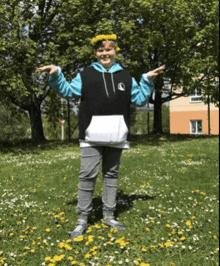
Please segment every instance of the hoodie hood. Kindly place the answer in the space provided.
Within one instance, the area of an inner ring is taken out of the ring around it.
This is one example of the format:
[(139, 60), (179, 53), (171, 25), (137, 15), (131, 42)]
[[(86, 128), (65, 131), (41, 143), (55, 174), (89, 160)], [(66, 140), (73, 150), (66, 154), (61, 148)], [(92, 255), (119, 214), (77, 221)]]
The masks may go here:
[(98, 62), (94, 62), (96, 63), (92, 63), (91, 66), (92, 67), (99, 72), (104, 73), (115, 73), (122, 70), (124, 69), (117, 63), (114, 63), (110, 69), (108, 70), (107, 70)]

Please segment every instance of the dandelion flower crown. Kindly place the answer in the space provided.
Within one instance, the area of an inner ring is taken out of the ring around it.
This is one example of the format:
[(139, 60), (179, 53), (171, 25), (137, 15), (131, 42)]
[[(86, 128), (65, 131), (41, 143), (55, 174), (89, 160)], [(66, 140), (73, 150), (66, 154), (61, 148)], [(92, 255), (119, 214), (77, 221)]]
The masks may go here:
[[(117, 35), (115, 34), (111, 34), (113, 35), (99, 35), (95, 37), (91, 40), (91, 44), (94, 45), (98, 42), (100, 41), (107, 40), (105, 41), (109, 40), (113, 41), (117, 40)], [(120, 49), (117, 45), (116, 50), (116, 51), (120, 51)]]

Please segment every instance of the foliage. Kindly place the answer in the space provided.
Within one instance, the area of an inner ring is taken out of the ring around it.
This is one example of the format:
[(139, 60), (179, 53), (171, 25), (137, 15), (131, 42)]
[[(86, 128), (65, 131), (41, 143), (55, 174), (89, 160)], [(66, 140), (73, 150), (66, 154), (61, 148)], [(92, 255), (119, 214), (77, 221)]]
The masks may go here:
[(1, 18), (0, 23), (2, 35), (0, 42), (0, 75), (1, 79), (0, 86), (1, 91), (15, 104), (24, 110), (28, 111), (31, 119), (32, 137), (35, 141), (44, 140), (42, 125), (40, 106), (47, 95), (49, 91), (49, 87), (44, 76), (35, 76), (35, 68), (38, 63), (45, 64), (50, 64), (51, 58), (55, 58), (56, 50), (53, 42), (55, 37), (57, 25), (56, 24), (56, 19), (58, 4), (54, 1), (40, 1), (27, 2), (14, 0), (9, 2), (2, 0), (0, 7)]
[[(148, 114), (147, 110), (141, 110), (136, 112), (135, 122), (131, 128), (131, 134), (136, 134), (140, 135), (143, 134), (147, 134), (148, 132)], [(149, 132), (151, 132), (153, 128), (153, 114), (151, 111), (149, 114)]]
[[(0, 6), (0, 25), (1, 29), (0, 50), (0, 89), (14, 103), (21, 108), (28, 111), (31, 119), (32, 133), (33, 138), (39, 137), (43, 139), (43, 130), (40, 126), (41, 122), (40, 116), (42, 103), (49, 94), (53, 97), (47, 84), (47, 76), (34, 74), (35, 67), (50, 64), (60, 65), (66, 77), (70, 81), (74, 75), (95, 60), (93, 48), (90, 44), (90, 40), (98, 33), (116, 33), (119, 37), (119, 47), (122, 49), (118, 59), (134, 78), (140, 79), (141, 74), (166, 63), (167, 69), (165, 75), (170, 81), (171, 85), (166, 97), (162, 99), (162, 91), (166, 91), (163, 85), (163, 80), (159, 78), (154, 82), (158, 95), (152, 103), (156, 106), (154, 119), (159, 125), (158, 129), (161, 129), (161, 116), (155, 114), (162, 112), (161, 107), (163, 103), (178, 97), (191, 94), (196, 87), (203, 87), (206, 95), (212, 95), (212, 101), (218, 103), (218, 67), (218, 31), (219, 27), (218, 18), (218, 0), (198, 0), (194, 1), (180, 0), (163, 0), (159, 1), (155, 0), (148, 1), (144, 0), (88, 0), (71, 0), (63, 1), (48, 0), (20, 1), (14, 0), (10, 1), (2, 0)], [(183, 88), (182, 93), (178, 91), (179, 86)], [(53, 107), (50, 112), (56, 112)], [(207, 78), (210, 82), (207, 87)]]
[[(146, 110), (137, 110), (136, 113), (135, 120), (131, 127), (131, 134), (140, 134), (138, 135), (152, 133), (153, 131), (153, 122), (154, 118), (153, 116), (153, 112), (150, 112), (149, 115), (149, 123), (148, 120), (148, 111)], [(166, 105), (162, 106), (162, 122), (163, 132), (165, 133), (169, 133), (170, 131), (170, 125), (169, 110), (169, 106), (164, 106)], [(149, 125), (149, 130), (148, 127), (148, 123)]]
[(102, 226), (102, 189), (103, 181), (100, 175), (97, 181), (94, 197), (94, 211), (89, 223), (90, 227), (86, 235), (73, 244), (69, 242), (67, 231), (72, 231), (76, 223), (76, 208), (78, 184), (78, 174), (80, 162), (80, 148), (74, 144), (68, 145), (64, 144), (56, 146), (52, 144), (32, 147), (28, 149), (0, 150), (0, 192), (1, 196), (0, 207), (0, 265), (82, 265), (113, 265), (146, 266), (179, 265), (183, 266), (194, 265), (218, 265), (219, 253), (219, 177), (218, 138), (190, 137), (172, 136), (168, 138), (159, 136), (152, 136), (148, 138), (133, 140), (132, 149), (123, 152), (119, 176), (119, 188), (117, 202), (117, 218), (125, 225), (126, 231), (118, 232)]
[(27, 114), (21, 111), (17, 108), (11, 104), (8, 105), (1, 103), (0, 116), (1, 117), (0, 122), (0, 140), (3, 141), (9, 141), (21, 139), (25, 139), (25, 138), (29, 137), (29, 132), (28, 134), (29, 126), (28, 118)]
[(165, 105), (162, 108), (162, 124), (163, 132), (166, 133), (170, 133), (170, 107)]

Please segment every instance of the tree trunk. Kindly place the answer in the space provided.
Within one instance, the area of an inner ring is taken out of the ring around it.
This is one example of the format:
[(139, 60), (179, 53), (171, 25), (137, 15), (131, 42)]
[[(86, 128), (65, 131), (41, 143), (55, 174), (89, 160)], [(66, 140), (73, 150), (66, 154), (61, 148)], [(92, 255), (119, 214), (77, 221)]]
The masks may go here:
[(34, 96), (33, 94), (31, 101), (31, 106), (29, 110), (28, 108), (29, 118), (30, 116), (31, 132), (32, 140), (33, 144), (37, 144), (45, 141), (44, 133), (43, 128), (42, 121), (40, 104), (36, 103), (34, 100)]
[(162, 85), (162, 79), (158, 78), (158, 79), (155, 83), (155, 91), (154, 108), (154, 118), (153, 129), (153, 133), (159, 134), (163, 133), (162, 126), (162, 89), (161, 91)]

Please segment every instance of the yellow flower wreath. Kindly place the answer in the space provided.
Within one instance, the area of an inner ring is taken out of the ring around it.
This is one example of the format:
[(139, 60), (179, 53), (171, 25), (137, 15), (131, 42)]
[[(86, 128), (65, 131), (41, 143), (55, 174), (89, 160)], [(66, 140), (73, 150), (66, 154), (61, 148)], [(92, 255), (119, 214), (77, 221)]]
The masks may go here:
[[(111, 34), (113, 35), (99, 35), (95, 37), (91, 40), (91, 44), (94, 45), (99, 41), (104, 40), (113, 40), (113, 41), (117, 40), (117, 35), (115, 34)], [(116, 47), (116, 51), (119, 52), (120, 50), (120, 48), (118, 47)]]
[(113, 35), (99, 35), (95, 37), (91, 40), (91, 42), (94, 46), (98, 41), (105, 40), (116, 40), (117, 39), (117, 35), (115, 34), (111, 34)]

